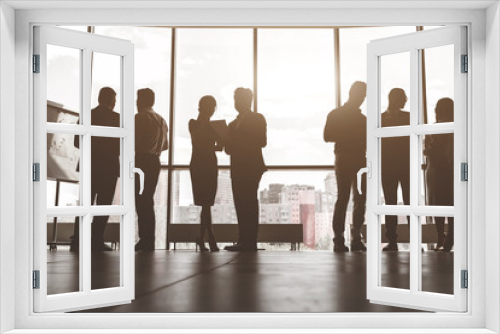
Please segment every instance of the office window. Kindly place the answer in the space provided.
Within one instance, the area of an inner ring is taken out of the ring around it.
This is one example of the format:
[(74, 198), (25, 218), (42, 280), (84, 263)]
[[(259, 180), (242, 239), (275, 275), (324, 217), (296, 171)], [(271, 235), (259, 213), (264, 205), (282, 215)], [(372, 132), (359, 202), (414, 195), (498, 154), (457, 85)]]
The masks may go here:
[[(233, 94), (235, 89), (239, 87), (253, 88), (253, 29), (189, 29), (176, 29), (176, 72), (175, 76), (174, 121), (174, 164), (188, 164), (191, 157), (191, 139), (188, 128), (188, 120), (198, 118), (198, 100), (205, 95), (213, 95), (217, 102), (217, 108), (211, 120), (226, 119), (228, 123), (237, 116), (234, 104)], [(229, 164), (229, 157), (224, 153), (218, 153), (219, 164)]]
[[(340, 29), (340, 46), (341, 88), (342, 104), (348, 100), (350, 87), (354, 81), (362, 81), (366, 82), (367, 70), (367, 51), (366, 47), (371, 40), (379, 39), (415, 32), (416, 26), (392, 26), (390, 27), (377, 27), (355, 28), (344, 28)], [(362, 113), (366, 114), (366, 103), (361, 106)]]
[[(264, 173), (258, 191), (260, 218), (260, 224), (287, 224), (302, 225), (304, 248), (313, 249), (331, 250), (333, 246), (332, 241), (333, 233), (331, 228), (333, 213), (333, 207), (337, 194), (335, 175), (333, 171), (317, 171), (303, 170), (281, 171), (272, 170)], [(173, 212), (172, 223), (193, 224), (199, 224), (201, 207), (194, 205), (189, 171), (185, 170), (174, 171), (173, 178)], [(237, 219), (233, 201), (230, 174), (229, 170), (219, 170), (218, 187), (214, 205), (211, 210), (213, 224), (237, 224)], [(290, 249), (290, 243), (265, 245), (265, 249)], [(352, 218), (352, 204), (347, 209), (346, 224), (351, 224)]]
[(323, 141), (323, 130), (328, 112), (335, 108), (335, 86), (333, 29), (258, 29), (258, 90), (257, 95), (258, 111), (266, 117), (268, 126), (268, 146), (264, 151), (266, 163), (271, 164), (303, 165), (326, 164), (333, 164), (332, 148)]
[[(166, 27), (135, 27), (113, 26), (96, 26), (94, 32), (98, 34), (128, 40), (134, 44), (134, 85), (135, 93), (138, 89), (145, 88), (151, 88), (155, 93), (155, 102), (154, 109), (168, 122), (169, 118), (170, 86), (171, 36), (171, 29)], [(93, 58), (93, 83), (99, 87), (103, 85), (95, 81), (103, 77), (102, 71), (110, 71), (109, 67), (106, 66), (105, 59)], [(161, 156), (161, 162), (166, 164), (168, 161), (168, 152), (163, 152)], [(93, 98), (92, 107), (96, 102), (96, 98)], [(101, 55), (98, 56), (105, 58)]]

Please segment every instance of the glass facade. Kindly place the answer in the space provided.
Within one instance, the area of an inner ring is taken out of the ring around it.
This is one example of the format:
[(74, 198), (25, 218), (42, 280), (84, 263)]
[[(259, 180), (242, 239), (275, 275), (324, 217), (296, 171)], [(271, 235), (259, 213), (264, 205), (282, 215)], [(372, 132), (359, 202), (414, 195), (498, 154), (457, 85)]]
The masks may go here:
[[(167, 237), (168, 224), (199, 224), (200, 207), (194, 206), (188, 165), (191, 154), (191, 142), (188, 126), (189, 119), (197, 119), (199, 99), (205, 95), (213, 95), (218, 103), (213, 119), (224, 119), (229, 123), (238, 115), (234, 107), (233, 93), (236, 87), (251, 88), (255, 94), (254, 106), (267, 120), (268, 146), (262, 150), (269, 169), (264, 175), (259, 188), (260, 224), (303, 224), (303, 246), (308, 249), (331, 249), (333, 232), (331, 225), (337, 193), (334, 163), (333, 145), (323, 142), (323, 130), (328, 112), (347, 101), (350, 86), (355, 81), (366, 81), (366, 46), (371, 40), (409, 33), (416, 31), (415, 26), (395, 27), (310, 28), (194, 28), (97, 26), (93, 31), (97, 34), (129, 40), (135, 45), (135, 89), (150, 87), (155, 93), (155, 110), (167, 121), (171, 135), (170, 150), (163, 152), (161, 158), (162, 168), (155, 196), (156, 230), (156, 249), (168, 248)], [(437, 60), (443, 55), (452, 52), (447, 46), (437, 50), (425, 50), (424, 59), (434, 74), (428, 76), (427, 123), (435, 123), (433, 112), (438, 98), (447, 94), (452, 98), (453, 77), (447, 67), (440, 67)], [(217, 152), (219, 166), (218, 191), (212, 212), (214, 224), (236, 224), (237, 220), (233, 204), (228, 154)], [(115, 86), (119, 96), (119, 63), (109, 55), (97, 54), (93, 57), (92, 95), (92, 108), (97, 104), (97, 93), (102, 86)], [(407, 63), (406, 55), (396, 55), (383, 61), (382, 81), (386, 77), (397, 82), (388, 82), (381, 94), (386, 97), (392, 87), (399, 87), (408, 92), (408, 69), (401, 71), (401, 64)], [(48, 94), (55, 107), (64, 109), (69, 122), (78, 118), (80, 103), (78, 94), (68, 94), (78, 88), (67, 85)], [(74, 70), (74, 61), (79, 55), (54, 48), (49, 55), (49, 67), (58, 66), (57, 71), (65, 74), (64, 78), (48, 77), (51, 82), (74, 82), (70, 76), (78, 76), (79, 72)], [(60, 205), (74, 205), (78, 200), (78, 184), (60, 184)], [(352, 201), (347, 210), (346, 225), (352, 221)], [(49, 185), (50, 194), (56, 193), (56, 183)], [(401, 204), (401, 190), (398, 190), (397, 204)], [(115, 201), (119, 201), (120, 190), (116, 189)], [(346, 226), (346, 237), (348, 243), (350, 227)], [(335, 29), (339, 30), (339, 39), (335, 41)], [(52, 194), (47, 201), (54, 205)], [(341, 101), (335, 100), (340, 91)], [(117, 100), (116, 112), (121, 110)], [(64, 64), (69, 70), (59, 69)], [(363, 104), (361, 108), (364, 113), (367, 107)], [(84, 31), (83, 27), (72, 27)]]

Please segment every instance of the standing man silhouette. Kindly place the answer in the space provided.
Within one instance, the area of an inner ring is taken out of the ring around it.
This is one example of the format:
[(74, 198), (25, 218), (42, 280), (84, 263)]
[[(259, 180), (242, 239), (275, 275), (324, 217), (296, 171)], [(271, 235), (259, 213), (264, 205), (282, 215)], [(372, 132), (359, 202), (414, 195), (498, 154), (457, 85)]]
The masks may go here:
[(144, 172), (144, 189), (142, 194), (139, 194), (139, 178), (136, 176), (136, 210), (138, 218), (139, 235), (140, 241), (135, 245), (135, 250), (153, 251), (155, 244), (155, 228), (154, 195), (158, 181), (161, 166), (160, 161), (161, 152), (168, 149), (168, 137), (167, 139), (168, 128), (165, 121), (153, 108), (155, 101), (155, 94), (151, 89), (147, 88), (137, 90), (137, 106), (138, 112), (135, 116), (135, 165)]
[[(390, 137), (382, 139), (381, 152), (381, 168), (382, 184), (384, 195), (386, 205), (397, 205), (397, 191), (400, 183), (401, 186), (404, 205), (409, 205), (410, 189), (409, 181), (410, 175), (410, 142), (409, 135), (405, 137)], [(410, 113), (402, 110), (407, 102), (407, 97), (403, 89), (399, 88), (393, 88), (389, 94), (389, 105), (387, 110), (381, 116), (381, 123), (382, 127), (388, 127), (410, 125)], [(397, 232), (398, 216), (385, 216), (386, 236), (389, 242), (383, 249), (383, 251), (398, 251), (397, 240), (398, 236)], [(409, 217), (407, 217), (408, 225), (410, 221)]]
[(353, 189), (353, 199), (354, 203), (351, 247), (351, 251), (366, 251), (366, 247), (361, 240), (361, 228), (363, 224), (366, 206), (366, 179), (363, 175), (362, 186), (363, 194), (358, 193), (356, 184), (357, 172), (366, 166), (366, 116), (361, 113), (360, 107), (366, 96), (366, 82), (357, 81), (352, 84), (349, 93), (349, 99), (345, 104), (329, 113), (324, 130), (324, 142), (335, 142), (335, 167), (338, 196), (333, 217), (334, 245), (334, 252), (348, 252), (349, 248), (345, 244), (344, 234), (346, 211), (350, 196), (351, 188)]
[(234, 93), (235, 108), (239, 114), (236, 119), (228, 125), (228, 139), (226, 143), (226, 153), (230, 155), (232, 188), (235, 207), (237, 215), (239, 235), (237, 245), (224, 247), (230, 251), (256, 251), (259, 214), (259, 208), (257, 194), (259, 183), (263, 174), (267, 169), (265, 165), (261, 149), (267, 145), (267, 124), (264, 116), (251, 110), (253, 94), (249, 88), (237, 88)]
[[(119, 160), (120, 148), (120, 138), (96, 137), (91, 137), (91, 205), (111, 205), (114, 197), (117, 181), (120, 174), (120, 164)], [(97, 126), (116, 127), (120, 127), (120, 116), (117, 112), (113, 111), (116, 103), (116, 93), (111, 87), (104, 87), (99, 91), (98, 100), (98, 106), (91, 110), (91, 124)], [(92, 251), (109, 251), (113, 249), (104, 243), (104, 232), (110, 216), (93, 216), (91, 235), (92, 235), (91, 244)], [(72, 239), (70, 251), (79, 251), (79, 222), (75, 221), (74, 235)], [(75, 136), (74, 143), (75, 147), (80, 148), (79, 136)]]

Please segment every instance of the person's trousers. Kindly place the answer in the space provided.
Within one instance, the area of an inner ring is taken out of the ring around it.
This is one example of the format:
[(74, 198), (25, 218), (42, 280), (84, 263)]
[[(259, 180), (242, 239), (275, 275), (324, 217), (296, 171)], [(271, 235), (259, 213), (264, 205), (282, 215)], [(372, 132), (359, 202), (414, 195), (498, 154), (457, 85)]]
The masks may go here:
[[(382, 168), (382, 184), (384, 195), (386, 205), (397, 205), (397, 199), (398, 185), (401, 184), (404, 205), (409, 205), (410, 189), (409, 183), (410, 179), (409, 166), (404, 166), (401, 168), (391, 168), (390, 170)], [(397, 243), (398, 234), (397, 233), (398, 216), (385, 216), (386, 237), (390, 243)], [(408, 225), (410, 222), (410, 217), (407, 217)]]
[(238, 243), (241, 244), (256, 245), (257, 241), (258, 226), (259, 220), (259, 206), (257, 193), (262, 174), (260, 173), (241, 175), (234, 175), (233, 172), (231, 176), (232, 182), (232, 187), (234, 203), (238, 221)]
[[(114, 197), (118, 176), (114, 173), (103, 172), (102, 168), (93, 168), (91, 171), (92, 175), (91, 180), (91, 205), (111, 205)], [(94, 242), (101, 243), (104, 241), (104, 232), (110, 216), (94, 216), (92, 222), (91, 234)], [(74, 234), (72, 244), (79, 244), (79, 218), (75, 218)]]
[(158, 182), (161, 165), (159, 157), (155, 155), (143, 154), (136, 154), (135, 167), (141, 169), (144, 174), (144, 186), (143, 193), (139, 194), (140, 187), (138, 174), (135, 178), (135, 189), (136, 209), (138, 220), (139, 237), (141, 241), (149, 246), (154, 247), (155, 237), (155, 227), (156, 225), (154, 207), (154, 196)]
[(366, 173), (362, 177), (362, 189), (363, 193), (359, 194), (357, 187), (357, 174), (360, 169), (366, 167), (366, 161), (365, 157), (346, 157), (337, 156), (335, 166), (337, 185), (337, 199), (335, 206), (333, 218), (334, 245), (344, 245), (345, 241), (345, 236), (344, 238), (346, 212), (350, 197), (351, 189), (353, 190), (353, 200), (354, 204), (353, 211), (353, 223), (351, 231), (352, 237), (351, 243), (356, 243), (361, 242), (361, 229), (365, 219), (366, 201)]

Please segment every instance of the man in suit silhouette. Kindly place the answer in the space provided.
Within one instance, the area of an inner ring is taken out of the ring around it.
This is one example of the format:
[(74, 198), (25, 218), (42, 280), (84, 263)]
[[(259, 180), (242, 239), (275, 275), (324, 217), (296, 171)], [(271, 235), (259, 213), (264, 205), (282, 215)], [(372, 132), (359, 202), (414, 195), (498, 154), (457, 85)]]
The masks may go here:
[[(120, 174), (120, 164), (119, 160), (120, 150), (120, 138), (98, 137), (91, 137), (91, 205), (111, 205), (114, 197), (117, 181)], [(111, 87), (105, 87), (100, 90), (98, 97), (98, 106), (91, 110), (91, 124), (97, 126), (116, 127), (120, 127), (120, 116), (117, 112), (113, 111), (116, 103), (116, 93)], [(92, 233), (91, 247), (93, 251), (108, 251), (112, 249), (104, 243), (104, 232), (110, 216), (94, 216), (92, 223)], [(74, 235), (72, 239), (71, 250), (78, 251), (79, 241), (79, 227), (76, 221), (75, 226)], [(75, 136), (74, 143), (75, 147), (80, 148), (79, 136)]]
[(153, 108), (155, 101), (155, 95), (152, 89), (147, 88), (137, 90), (137, 106), (138, 112), (135, 116), (135, 166), (144, 172), (144, 189), (142, 194), (139, 194), (139, 181), (137, 176), (136, 179), (135, 195), (136, 201), (136, 210), (138, 218), (139, 235), (140, 239), (136, 245), (134, 250), (150, 251), (154, 250), (155, 244), (155, 227), (154, 196), (157, 185), (161, 167), (160, 158), (161, 152), (168, 149), (168, 139), (167, 135), (168, 129), (166, 122)]
[(253, 95), (252, 90), (245, 88), (237, 88), (234, 93), (235, 108), (239, 114), (235, 120), (228, 125), (229, 138), (225, 144), (226, 153), (230, 155), (231, 165), (231, 175), (233, 196), (238, 222), (239, 237), (236, 245), (226, 247), (225, 249), (231, 251), (256, 251), (259, 214), (259, 208), (257, 194), (259, 183), (263, 174), (267, 169), (265, 165), (261, 149), (267, 145), (267, 124), (264, 116), (251, 110)]
[(342, 106), (329, 112), (324, 130), (324, 141), (329, 142), (335, 142), (335, 168), (337, 183), (338, 196), (333, 217), (334, 245), (334, 252), (346, 252), (350, 250), (345, 244), (344, 232), (346, 211), (350, 196), (351, 187), (353, 191), (353, 202), (354, 200), (351, 251), (367, 251), (361, 240), (361, 228), (363, 224), (366, 205), (365, 188), (367, 179), (363, 176), (362, 184), (363, 194), (359, 194), (357, 190), (357, 172), (366, 165), (366, 118), (359, 108), (366, 98), (366, 83), (357, 81), (350, 88), (348, 101)]

